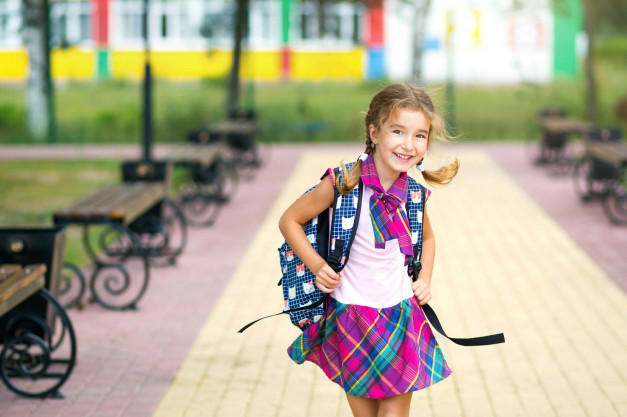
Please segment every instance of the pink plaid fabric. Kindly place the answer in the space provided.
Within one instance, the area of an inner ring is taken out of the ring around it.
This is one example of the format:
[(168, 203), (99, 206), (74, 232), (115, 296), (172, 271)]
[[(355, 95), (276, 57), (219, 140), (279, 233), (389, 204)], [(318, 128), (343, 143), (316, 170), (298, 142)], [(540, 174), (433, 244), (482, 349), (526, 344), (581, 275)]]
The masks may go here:
[(343, 304), (330, 297), (326, 309), (326, 318), (308, 328), (288, 349), (288, 354), (298, 365), (307, 360), (318, 365), (330, 379), (339, 385), (349, 394), (369, 398), (385, 398), (425, 388), (449, 376), (451, 372), (422, 310), (413, 296), (394, 306), (380, 309), (364, 306)]

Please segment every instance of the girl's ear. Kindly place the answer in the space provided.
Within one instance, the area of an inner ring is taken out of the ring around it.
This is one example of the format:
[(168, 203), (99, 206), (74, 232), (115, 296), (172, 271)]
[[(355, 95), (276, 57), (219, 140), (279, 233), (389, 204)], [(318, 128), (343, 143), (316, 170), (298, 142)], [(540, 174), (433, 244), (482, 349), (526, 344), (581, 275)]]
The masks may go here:
[(369, 128), (369, 132), (371, 140), (374, 143), (372, 144), (377, 144), (377, 141), (376, 136), (377, 130), (373, 124), (370, 124), (368, 128)]

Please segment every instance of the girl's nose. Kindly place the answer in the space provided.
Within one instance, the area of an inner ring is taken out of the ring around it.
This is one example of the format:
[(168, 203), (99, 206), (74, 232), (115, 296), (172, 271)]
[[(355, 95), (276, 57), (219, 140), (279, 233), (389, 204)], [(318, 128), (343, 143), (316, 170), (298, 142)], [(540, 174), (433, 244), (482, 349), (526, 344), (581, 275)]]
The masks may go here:
[(408, 151), (412, 150), (413, 146), (413, 137), (410, 135), (405, 135), (401, 144), (401, 145), (403, 149)]

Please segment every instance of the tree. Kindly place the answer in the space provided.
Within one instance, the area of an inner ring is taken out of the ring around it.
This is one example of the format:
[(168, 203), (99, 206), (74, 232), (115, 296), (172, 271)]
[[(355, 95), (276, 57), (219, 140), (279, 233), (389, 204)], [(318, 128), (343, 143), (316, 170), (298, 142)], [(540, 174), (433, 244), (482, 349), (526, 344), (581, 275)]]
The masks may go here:
[(427, 17), (431, 4), (431, 0), (414, 0), (408, 2), (413, 5), (414, 11), (414, 16), (412, 28), (413, 34), (412, 61), (412, 68), (413, 80), (417, 82), (422, 82), (422, 67), (424, 47), (423, 49)]
[[(623, 0), (581, 0), (584, 11), (584, 20), (583, 24), (587, 39), (587, 52), (584, 64), (585, 71), (586, 97), (586, 108), (587, 118), (594, 123), (597, 121), (597, 96), (598, 92), (595, 68), (595, 53), (597, 37), (600, 34), (625, 33), (625, 27), (624, 23), (627, 18), (627, 3)], [(570, 13), (569, 5), (572, 4), (572, 0), (552, 0), (554, 13)]]
[(27, 98), (27, 125), (30, 132), (37, 140), (54, 140), (54, 128), (53, 93), (51, 77), (49, 35), (49, 0), (23, 0), (22, 4), (23, 22), (23, 37), (28, 53), (28, 66), (26, 92)]
[(233, 61), (228, 83), (227, 98), (227, 112), (229, 117), (239, 111), (240, 81), (241, 53), (244, 36), (248, 32), (247, 27), (248, 22), (249, 0), (237, 0), (234, 30), (234, 38)]
[(596, 123), (597, 119), (597, 85), (596, 81), (594, 60), (595, 52), (595, 17), (594, 2), (590, 0), (584, 0), (584, 27), (587, 37), (587, 52), (585, 60), (586, 98), (586, 112), (589, 121)]

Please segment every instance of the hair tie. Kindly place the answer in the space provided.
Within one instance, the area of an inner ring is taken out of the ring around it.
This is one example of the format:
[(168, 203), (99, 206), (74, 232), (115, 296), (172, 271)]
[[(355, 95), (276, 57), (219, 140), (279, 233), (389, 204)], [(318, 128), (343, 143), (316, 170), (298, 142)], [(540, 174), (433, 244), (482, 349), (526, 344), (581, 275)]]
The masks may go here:
[(363, 153), (359, 156), (358, 160), (364, 161), (368, 158), (368, 154), (364, 152), (365, 153)]
[(422, 173), (426, 170), (425, 169), (423, 163), (423, 158), (417, 165), (418, 170)]

